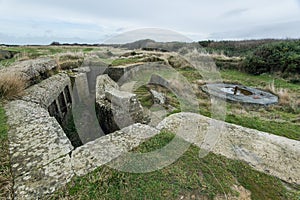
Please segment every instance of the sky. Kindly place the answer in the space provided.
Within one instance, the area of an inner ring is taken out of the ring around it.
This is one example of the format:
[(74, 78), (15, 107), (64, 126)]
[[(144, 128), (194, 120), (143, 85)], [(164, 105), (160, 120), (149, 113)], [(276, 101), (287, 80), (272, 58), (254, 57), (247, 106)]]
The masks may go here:
[(119, 41), (120, 35), (126, 35), (126, 39), (121, 42), (128, 42), (145, 37), (149, 38), (153, 35), (163, 35), (163, 37), (153, 37), (157, 40), (166, 41), (180, 40), (185, 37), (195, 41), (211, 39), (212, 40), (235, 40), (269, 38), (300, 38), (300, 0), (201, 0), (110, 0), (6, 0), (0, 0), (0, 44), (49, 44), (54, 41), (62, 43), (106, 43), (114, 41)]

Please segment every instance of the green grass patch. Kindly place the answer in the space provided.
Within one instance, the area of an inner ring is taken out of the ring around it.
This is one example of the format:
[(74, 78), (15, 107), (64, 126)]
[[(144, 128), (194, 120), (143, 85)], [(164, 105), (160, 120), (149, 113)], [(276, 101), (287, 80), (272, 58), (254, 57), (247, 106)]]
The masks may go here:
[[(4, 109), (1, 102), (0, 103), (0, 141), (4, 141), (5, 143), (7, 140), (7, 135), (8, 127), (6, 123), (6, 119), (7, 121)], [(2, 142), (0, 143), (2, 146), (3, 142)]]
[(261, 131), (268, 132), (277, 135), (286, 137), (292, 139), (296, 140), (300, 140), (300, 125), (298, 125), (294, 123), (285, 122), (269, 121), (263, 120), (258, 117), (248, 117), (244, 116), (232, 115), (231, 114), (226, 116), (226, 122), (237, 124), (246, 127), (254, 129)]
[(2, 60), (0, 62), (0, 69), (3, 68), (7, 67), (14, 63), (15, 61), (16, 63), (16, 58), (10, 58), (12, 59), (8, 59)]
[(190, 81), (190, 83), (197, 80), (202, 79), (202, 77), (200, 73), (194, 68), (193, 68), (189, 67), (191, 68), (186, 68), (178, 69), (178, 72), (188, 80), (189, 83)]
[[(233, 184), (239, 184), (252, 192), (252, 199), (262, 200), (267, 199), (297, 199), (296, 195), (286, 189), (279, 179), (256, 171), (246, 164), (242, 162), (228, 159), (222, 156), (216, 155), (211, 153), (207, 156), (203, 158), (199, 158), (199, 148), (192, 145), (176, 162), (160, 170), (148, 173), (129, 173), (117, 171), (106, 166), (102, 166), (93, 172), (83, 177), (76, 177), (62, 190), (57, 192), (51, 199), (69, 197), (79, 199), (179, 199), (183, 196), (187, 199), (194, 197), (197, 199), (207, 198), (212, 199), (218, 195), (237, 196), (237, 192), (232, 189)], [(139, 146), (133, 152), (147, 152), (159, 149), (167, 144), (174, 138), (174, 134), (166, 132), (162, 133), (152, 138)]]
[(7, 134), (8, 130), (8, 126), (6, 123), (7, 118), (6, 117), (4, 109), (0, 101), (0, 198), (6, 199), (10, 197), (12, 190), (11, 192), (12, 186), (12, 177), (10, 167), (9, 153), (8, 144), (8, 136)]
[(132, 152), (145, 153), (157, 150), (162, 148), (166, 145), (173, 139), (174, 139), (175, 135), (173, 133), (167, 132), (165, 131), (154, 137), (149, 139), (147, 142), (144, 142), (141, 144), (136, 148), (132, 150)]
[(94, 51), (94, 48), (90, 47), (91, 48), (84, 48), (83, 51), (84, 53), (88, 53), (89, 52)]
[(274, 80), (274, 84), (276, 88), (285, 88), (290, 89), (294, 91), (300, 91), (300, 85), (298, 84), (289, 83), (288, 81), (282, 78), (277, 77), (273, 75), (266, 74), (258, 75), (253, 75), (237, 71), (238, 70), (221, 70), (220, 72), (223, 79), (224, 80), (230, 80), (234, 82), (238, 82), (246, 86), (258, 87), (259, 86), (263, 87), (273, 82)]
[(147, 86), (144, 85), (140, 87), (135, 90), (134, 93), (138, 95), (137, 96), (140, 102), (143, 107), (150, 108), (154, 103), (152, 97), (152, 95), (149, 90)]

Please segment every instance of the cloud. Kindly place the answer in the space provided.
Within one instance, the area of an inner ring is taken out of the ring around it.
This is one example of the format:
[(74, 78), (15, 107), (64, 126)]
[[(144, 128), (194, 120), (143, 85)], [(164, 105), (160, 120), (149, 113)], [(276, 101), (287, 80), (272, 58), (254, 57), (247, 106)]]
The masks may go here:
[(276, 23), (272, 24), (268, 24), (261, 26), (257, 26), (251, 27), (244, 29), (240, 29), (233, 31), (212, 33), (209, 37), (211, 39), (223, 40), (221, 39), (229, 40), (250, 39), (271, 38), (279, 38), (283, 39), (288, 38), (299, 38), (300, 28), (300, 21), (288, 21), (290, 22)]
[(250, 9), (244, 8), (240, 8), (238, 9), (234, 9), (226, 12), (221, 15), (221, 17), (237, 17), (237, 16), (242, 14), (248, 11)]
[[(0, 44), (12, 44), (12, 45), (16, 44), (20, 45), (24, 45), (28, 44), (28, 41), (30, 41), (30, 44), (35, 45), (45, 44), (49, 44), (53, 42), (54, 41), (58, 41), (61, 43), (86, 43), (95, 44), (102, 43), (100, 42), (104, 40), (103, 39), (97, 40), (90, 40), (85, 38), (75, 37), (60, 37), (51, 35), (35, 36), (30, 35), (18, 36), (7, 35), (2, 33), (0, 33), (0, 39), (1, 37)], [(4, 41), (6, 41), (11, 41), (8, 43)]]
[[(195, 40), (207, 39), (208, 37), (227, 38), (229, 33), (238, 36), (240, 39), (248, 37), (261, 37), (277, 35), (279, 36), (286, 35), (289, 37), (300, 37), (294, 32), (291, 22), (285, 25), (285, 31), (275, 28), (267, 28), (275, 24), (285, 23), (293, 19), (299, 19), (300, 15), (299, 0), (273, 0), (271, 4), (269, 0), (254, 0), (250, 1), (230, 0), (226, 1), (220, 0), (213, 0), (209, 1), (199, 0), (192, 0), (186, 1), (178, 0), (168, 1), (154, 0), (150, 1), (146, 0), (124, 0), (120, 1), (114, 0), (107, 1), (101, 0), (87, 0), (83, 1), (75, 0), (45, 0), (41, 1), (33, 0), (14, 0), (6, 1), (0, 0), (0, 29), (3, 34), (10, 37), (0, 38), (0, 42), (7, 43), (15, 43), (16, 41), (24, 43), (30, 43), (38, 41), (34, 37), (40, 38), (47, 37), (70, 39), (81, 38), (80, 41), (96, 41), (108, 39), (107, 37), (131, 30), (148, 27), (156, 27), (160, 29), (174, 30), (192, 37)], [(22, 37), (23, 41), (14, 39)], [(276, 35), (273, 31), (277, 31)], [(250, 31), (257, 30), (258, 32)]]
[(175, 41), (188, 42), (192, 42), (192, 40), (185, 36), (177, 32), (170, 30), (155, 28), (145, 28), (143, 29), (139, 29), (130, 31), (120, 34), (116, 35), (109, 39), (103, 42), (108, 44), (123, 43), (128, 43), (133, 42), (137, 40), (147, 39), (151, 39), (160, 42), (170, 42)]

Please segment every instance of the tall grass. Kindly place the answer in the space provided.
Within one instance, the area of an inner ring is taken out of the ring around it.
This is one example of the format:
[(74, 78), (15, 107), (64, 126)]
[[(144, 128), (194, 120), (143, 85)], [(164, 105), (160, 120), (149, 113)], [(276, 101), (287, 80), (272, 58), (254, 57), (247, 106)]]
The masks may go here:
[(280, 105), (284, 105), (286, 106), (290, 105), (291, 99), (291, 97), (288, 91), (288, 89), (284, 88), (276, 88), (274, 82), (274, 80), (266, 86), (265, 89), (270, 92), (278, 96), (279, 98), (279, 103)]
[(20, 75), (7, 72), (0, 74), (0, 100), (10, 100), (15, 99), (23, 95), (24, 91), (26, 87), (26, 80), (20, 76)]

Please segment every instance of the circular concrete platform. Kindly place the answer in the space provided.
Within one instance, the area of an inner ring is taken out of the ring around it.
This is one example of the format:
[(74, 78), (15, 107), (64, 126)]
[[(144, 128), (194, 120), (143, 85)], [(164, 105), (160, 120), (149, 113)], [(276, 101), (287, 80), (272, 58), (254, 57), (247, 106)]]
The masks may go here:
[(207, 84), (201, 87), (202, 90), (207, 93), (213, 96), (232, 101), (244, 103), (254, 104), (267, 105), (274, 104), (278, 103), (278, 97), (268, 92), (257, 89), (254, 88), (241, 85), (216, 83), (217, 84)]

